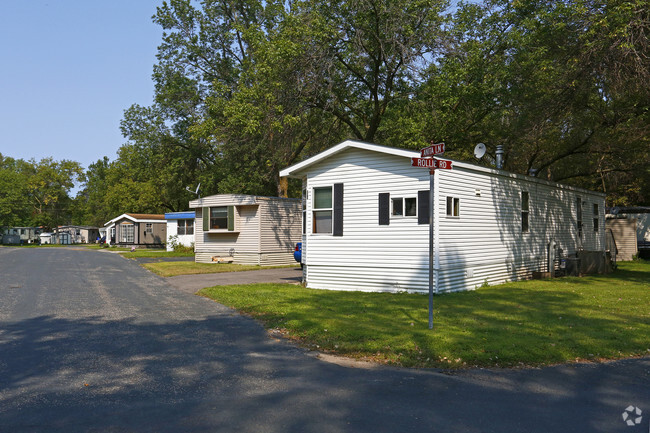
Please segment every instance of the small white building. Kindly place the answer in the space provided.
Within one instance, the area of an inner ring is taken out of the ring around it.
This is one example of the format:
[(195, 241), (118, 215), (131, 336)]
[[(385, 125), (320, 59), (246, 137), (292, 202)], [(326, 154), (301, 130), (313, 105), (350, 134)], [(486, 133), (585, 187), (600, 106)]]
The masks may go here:
[(612, 209), (612, 212), (616, 218), (624, 218), (630, 220), (634, 220), (636, 224), (636, 239), (639, 256), (643, 258), (650, 258), (650, 207), (646, 206), (633, 206), (631, 207), (617, 207)]
[(229, 261), (240, 264), (267, 265), (289, 265), (295, 263), (293, 256), (295, 244), (301, 240), (301, 199), (294, 199), (233, 194), (220, 194), (197, 199), (190, 202), (190, 208), (196, 209), (195, 238), (195, 261), (205, 263), (223, 261)]
[(174, 251), (174, 245), (181, 245), (187, 247), (192, 247), (195, 242), (194, 232), (195, 212), (193, 211), (188, 211), (184, 212), (173, 212), (165, 213), (165, 219), (167, 223), (167, 240), (166, 247), (167, 251)]
[(433, 214), (429, 215), (429, 170), (411, 166), (411, 158), (420, 156), (418, 152), (352, 141), (347, 141), (281, 171), (279, 175), (303, 179), (303, 216), (302, 257), (306, 287), (324, 289), (376, 291), (427, 291), (429, 268), (429, 220), (433, 222), (435, 292), (443, 292), (473, 289), (484, 284), (494, 284), (531, 277), (534, 272), (547, 272), (549, 255), (573, 256), (579, 251), (593, 251), (604, 260), (605, 232), (604, 194), (494, 169), (455, 161), (452, 170), (436, 170), (434, 175)]

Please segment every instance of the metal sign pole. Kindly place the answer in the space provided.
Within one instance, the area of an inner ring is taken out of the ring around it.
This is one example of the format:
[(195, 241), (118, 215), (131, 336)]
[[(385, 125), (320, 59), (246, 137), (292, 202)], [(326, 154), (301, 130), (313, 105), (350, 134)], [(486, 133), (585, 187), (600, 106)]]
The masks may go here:
[(433, 329), (433, 285), (434, 279), (433, 274), (434, 252), (434, 223), (433, 219), (434, 193), (434, 177), (435, 169), (431, 167), (430, 172), (429, 208), (429, 329)]

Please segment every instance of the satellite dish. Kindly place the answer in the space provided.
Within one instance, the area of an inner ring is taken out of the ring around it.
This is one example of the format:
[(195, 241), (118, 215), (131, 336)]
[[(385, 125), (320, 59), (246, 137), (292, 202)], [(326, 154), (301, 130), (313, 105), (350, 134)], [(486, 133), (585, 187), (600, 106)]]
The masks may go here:
[(486, 147), (484, 143), (478, 143), (475, 147), (474, 152), (474, 156), (478, 159), (482, 158), (485, 155), (486, 151)]
[[(200, 196), (198, 192), (201, 184), (199, 183), (195, 191), (194, 192), (198, 197), (199, 199), (200, 197)], [(189, 192), (192, 193), (191, 189), (188, 187), (184, 188)]]

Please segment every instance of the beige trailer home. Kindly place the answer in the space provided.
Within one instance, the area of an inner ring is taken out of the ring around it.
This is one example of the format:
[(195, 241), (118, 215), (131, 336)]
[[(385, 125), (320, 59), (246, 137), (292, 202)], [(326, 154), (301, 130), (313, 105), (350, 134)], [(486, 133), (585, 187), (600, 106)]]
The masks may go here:
[(289, 265), (295, 263), (293, 256), (295, 244), (301, 240), (301, 200), (295, 199), (233, 194), (220, 194), (197, 199), (190, 202), (190, 209), (196, 209), (195, 240), (195, 261), (205, 263), (226, 261), (241, 264), (266, 265)]

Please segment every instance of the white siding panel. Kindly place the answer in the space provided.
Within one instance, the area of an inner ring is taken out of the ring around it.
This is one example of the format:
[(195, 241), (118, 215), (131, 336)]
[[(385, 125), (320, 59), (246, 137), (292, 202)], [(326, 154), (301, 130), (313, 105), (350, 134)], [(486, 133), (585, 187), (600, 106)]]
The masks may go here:
[(167, 233), (166, 250), (169, 251), (173, 251), (172, 245), (171, 245), (170, 241), (172, 236), (177, 236), (178, 221), (176, 220), (168, 220), (167, 223)]
[[(562, 188), (532, 179), (475, 171), (465, 166), (450, 171), (440, 170), (437, 175), (439, 224), (438, 229), (439, 292), (472, 289), (486, 282), (492, 284), (510, 280), (530, 277), (532, 271), (545, 271), (547, 244), (553, 239), (568, 255), (579, 249), (603, 250), (604, 216), (604, 195), (566, 187)], [(390, 193), (391, 197), (416, 197), (418, 191), (429, 189), (428, 170), (411, 167), (408, 158), (388, 154), (357, 149), (348, 149), (327, 159), (311, 168), (306, 181), (309, 196), (306, 215), (307, 233), (304, 237), (303, 252), (308, 287), (349, 290), (428, 290), (428, 225), (418, 225), (416, 217), (391, 218), (388, 226), (378, 226), (378, 193)], [(344, 183), (343, 237), (312, 233), (313, 188), (335, 184)], [(521, 233), (521, 190), (530, 193), (529, 233)], [(460, 217), (446, 217), (446, 196), (460, 197)], [(578, 238), (575, 206), (579, 195), (583, 202), (583, 238)], [(593, 232), (592, 203), (598, 203), (602, 228), (597, 232)]]

